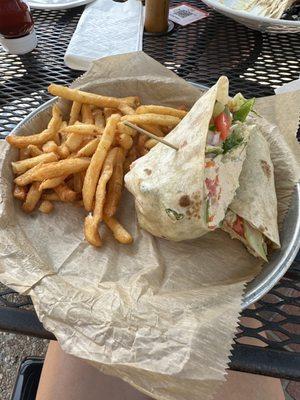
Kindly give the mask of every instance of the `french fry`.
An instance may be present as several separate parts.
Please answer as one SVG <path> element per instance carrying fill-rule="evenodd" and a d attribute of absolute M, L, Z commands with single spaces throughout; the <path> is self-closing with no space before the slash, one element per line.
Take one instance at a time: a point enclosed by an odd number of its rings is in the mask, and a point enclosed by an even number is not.
<path fill-rule="evenodd" d="M 137 146 L 137 150 L 139 155 L 140 156 L 144 155 L 145 144 L 148 139 L 148 138 L 149 137 L 144 134 L 140 134 L 138 138 Z"/>
<path fill-rule="evenodd" d="M 44 144 L 43 143 L 42 149 L 44 153 L 48 153 L 57 152 L 58 148 L 57 143 L 56 145 L 55 141 L 49 141 Z"/>
<path fill-rule="evenodd" d="M 35 157 L 40 155 L 44 153 L 35 145 L 28 145 L 27 150 L 28 148 L 31 157 Z"/>
<path fill-rule="evenodd" d="M 25 187 L 24 186 L 20 186 L 16 185 L 14 187 L 13 196 L 19 200 L 24 201 L 25 201 L 27 192 Z"/>
<path fill-rule="evenodd" d="M 58 106 L 54 105 L 52 111 L 52 117 L 48 125 L 47 129 L 42 132 L 38 134 L 26 136 L 12 136 L 10 135 L 6 137 L 7 142 L 11 145 L 18 148 L 22 148 L 26 147 L 31 144 L 37 145 L 37 146 L 41 145 L 50 140 L 54 138 L 61 124 L 62 120 L 60 110 Z"/>
<path fill-rule="evenodd" d="M 64 143 L 67 138 L 68 134 L 67 133 L 63 133 L 62 130 L 67 126 L 68 126 L 66 121 L 63 121 L 61 125 L 59 130 L 61 145 Z"/>
<path fill-rule="evenodd" d="M 133 143 L 132 137 L 126 134 L 121 134 L 120 136 L 119 134 L 118 141 L 119 145 L 126 150 L 128 150 L 132 147 Z"/>
<path fill-rule="evenodd" d="M 84 179 L 81 173 L 77 173 L 75 174 L 74 175 L 74 191 L 77 193 L 81 193 L 83 185 L 83 179 Z"/>
<path fill-rule="evenodd" d="M 30 157 L 30 150 L 27 148 L 20 148 L 19 151 L 19 160 L 22 160 L 27 158 Z"/>
<path fill-rule="evenodd" d="M 105 223 L 109 228 L 112 232 L 114 236 L 117 241 L 123 244 L 128 244 L 132 243 L 133 239 L 132 237 L 125 229 L 117 220 L 117 219 L 113 217 L 109 217 L 105 215 L 104 214 L 103 219 Z"/>
<path fill-rule="evenodd" d="M 111 115 L 116 114 L 122 115 L 121 114 L 121 113 L 118 109 L 112 108 L 104 108 L 103 113 L 106 123 L 108 119 Z"/>
<path fill-rule="evenodd" d="M 159 137 L 163 137 L 164 135 L 163 129 L 164 127 L 161 128 L 157 126 L 149 124 L 141 124 L 141 127 L 151 133 Z"/>
<path fill-rule="evenodd" d="M 129 102 L 125 99 L 120 99 L 113 97 L 102 96 L 97 94 L 90 93 L 75 89 L 71 89 L 63 86 L 54 84 L 50 84 L 48 88 L 49 93 L 55 96 L 61 97 L 68 100 L 80 102 L 80 103 L 94 105 L 98 107 L 110 107 L 117 108 L 121 102 Z"/>
<path fill-rule="evenodd" d="M 151 124 L 165 126 L 175 126 L 182 120 L 179 118 L 174 116 L 166 115 L 161 115 L 152 113 L 148 113 L 146 114 L 142 114 L 126 115 L 121 118 L 121 121 L 128 121 L 135 124 L 140 126 L 142 124 Z"/>
<path fill-rule="evenodd" d="M 82 106 L 80 102 L 74 101 L 73 101 L 70 113 L 69 124 L 69 125 L 73 125 L 75 122 L 79 120 L 80 110 L 81 112 L 81 106 Z"/>
<path fill-rule="evenodd" d="M 136 111 L 137 114 L 146 114 L 150 113 L 153 114 L 168 115 L 180 118 L 181 120 L 187 113 L 187 111 L 183 110 L 176 109 L 171 107 L 167 107 L 154 105 L 145 105 L 137 108 Z"/>
<path fill-rule="evenodd" d="M 39 188 L 40 191 L 48 189 L 50 189 L 54 188 L 63 183 L 67 176 L 63 175 L 65 176 L 56 177 L 56 178 L 47 179 L 41 182 Z"/>
<path fill-rule="evenodd" d="M 84 181 L 82 192 L 84 205 L 87 211 L 91 211 L 97 184 L 102 167 L 104 161 L 113 141 L 116 132 L 117 124 L 120 120 L 120 116 L 114 113 L 108 120 L 102 136 L 95 152 L 92 157 L 90 164 L 88 167 Z"/>
<path fill-rule="evenodd" d="M 59 197 L 61 201 L 66 202 L 71 202 L 75 201 L 76 197 L 77 194 L 66 185 L 66 184 L 63 183 L 57 186 L 58 187 L 53 188 L 55 192 Z"/>
<path fill-rule="evenodd" d="M 77 150 L 81 145 L 84 139 L 82 135 L 79 135 L 75 133 L 71 133 L 66 140 L 64 144 L 64 145 L 68 148 L 69 152 L 73 152 Z"/>
<path fill-rule="evenodd" d="M 122 113 L 124 115 L 131 115 L 136 113 L 134 109 L 135 108 L 133 108 L 127 104 L 125 103 L 121 103 L 118 108 Z"/>
<path fill-rule="evenodd" d="M 109 217 L 113 216 L 116 212 L 121 198 L 123 183 L 123 177 L 124 175 L 123 166 L 125 158 L 125 153 L 123 149 L 119 148 L 116 157 L 115 165 L 113 171 L 113 173 L 108 183 L 108 187 L 107 194 L 105 201 L 104 209 L 104 213 Z"/>
<path fill-rule="evenodd" d="M 57 152 L 59 156 L 61 159 L 65 159 L 69 157 L 70 153 L 68 146 L 64 143 L 62 144 L 58 147 Z"/>
<path fill-rule="evenodd" d="M 94 118 L 92 113 L 91 106 L 87 104 L 83 104 L 82 107 L 81 112 L 82 118 L 82 122 L 86 124 L 94 124 Z"/>
<path fill-rule="evenodd" d="M 95 119 L 95 125 L 101 129 L 104 130 L 105 126 L 105 119 L 102 110 L 96 109 L 93 114 Z"/>
<path fill-rule="evenodd" d="M 118 152 L 118 148 L 115 147 L 110 150 L 104 162 L 103 167 L 98 183 L 95 196 L 95 204 L 93 214 L 93 219 L 99 223 L 102 220 L 104 203 L 105 202 L 106 188 L 108 182 L 112 175 L 114 166 Z"/>
<path fill-rule="evenodd" d="M 97 148 L 100 138 L 98 137 L 89 142 L 77 152 L 77 157 L 89 157 L 93 155 Z"/>
<path fill-rule="evenodd" d="M 161 127 L 161 129 L 164 135 L 166 135 L 171 132 L 171 130 L 174 128 L 171 126 L 163 126 L 165 127 Z"/>
<path fill-rule="evenodd" d="M 63 133 L 73 134 L 72 133 L 85 136 L 86 135 L 90 136 L 91 135 L 95 136 L 103 133 L 103 129 L 93 124 L 75 124 L 63 128 L 61 131 Z"/>
<path fill-rule="evenodd" d="M 62 160 L 45 164 L 39 165 L 27 171 L 22 175 L 21 175 L 14 180 L 15 183 L 21 186 L 24 186 L 32 182 L 37 181 L 41 181 L 52 178 L 58 177 L 64 175 L 68 175 L 79 172 L 88 168 L 91 160 L 88 158 L 71 158 Z"/>
<path fill-rule="evenodd" d="M 53 203 L 47 200 L 43 200 L 40 205 L 39 207 L 39 211 L 44 212 L 42 213 L 48 214 L 53 211 L 54 207 Z"/>
<path fill-rule="evenodd" d="M 145 142 L 145 147 L 148 149 L 150 149 L 154 147 L 158 142 L 158 141 L 154 139 L 150 139 Z"/>
<path fill-rule="evenodd" d="M 57 155 L 54 153 L 46 153 L 38 156 L 18 161 L 14 162 L 11 163 L 13 171 L 16 174 L 21 174 L 41 163 L 47 163 L 55 161 L 59 160 L 58 159 Z"/>
<path fill-rule="evenodd" d="M 27 194 L 26 199 L 22 206 L 23 211 L 27 213 L 28 213 L 32 212 L 40 199 L 42 193 L 38 190 L 39 186 L 39 182 L 34 182 L 30 187 L 30 188 Z"/>
<path fill-rule="evenodd" d="M 87 241 L 92 245 L 96 247 L 100 247 L 102 246 L 102 242 L 98 229 L 98 224 L 91 215 L 89 215 L 85 218 L 84 225 L 84 234 Z"/>
<path fill-rule="evenodd" d="M 137 108 L 140 104 L 140 98 L 137 96 L 129 96 L 127 97 L 121 98 L 121 100 L 130 106 L 134 108 Z"/>
<path fill-rule="evenodd" d="M 122 122 L 119 122 L 117 126 L 118 133 L 121 135 L 122 134 L 126 134 L 133 137 L 137 134 L 137 131 L 134 129 L 126 125 Z"/>
<path fill-rule="evenodd" d="M 58 195 L 57 193 L 54 192 L 50 193 L 42 194 L 42 200 L 47 201 L 52 201 L 50 202 L 57 201 L 62 201 Z"/>

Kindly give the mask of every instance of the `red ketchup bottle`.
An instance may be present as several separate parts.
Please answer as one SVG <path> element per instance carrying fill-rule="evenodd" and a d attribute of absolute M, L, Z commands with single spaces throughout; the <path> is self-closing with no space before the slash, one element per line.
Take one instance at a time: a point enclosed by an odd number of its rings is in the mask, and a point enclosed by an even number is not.
<path fill-rule="evenodd" d="M 12 54 L 24 54 L 30 52 L 36 47 L 37 43 L 33 20 L 28 7 L 24 0 L 0 0 L 0 42 L 6 51 Z"/>

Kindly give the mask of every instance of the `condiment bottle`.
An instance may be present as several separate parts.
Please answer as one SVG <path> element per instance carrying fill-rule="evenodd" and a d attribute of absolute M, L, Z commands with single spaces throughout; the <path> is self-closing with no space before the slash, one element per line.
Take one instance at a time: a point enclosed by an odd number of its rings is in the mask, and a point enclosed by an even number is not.
<path fill-rule="evenodd" d="M 169 0 L 146 0 L 145 7 L 145 31 L 151 33 L 160 33 L 167 32 L 168 28 L 169 3 Z"/>
<path fill-rule="evenodd" d="M 24 54 L 30 52 L 36 47 L 37 43 L 33 20 L 28 7 L 24 0 L 0 0 L 0 42 L 6 51 L 12 54 Z"/>

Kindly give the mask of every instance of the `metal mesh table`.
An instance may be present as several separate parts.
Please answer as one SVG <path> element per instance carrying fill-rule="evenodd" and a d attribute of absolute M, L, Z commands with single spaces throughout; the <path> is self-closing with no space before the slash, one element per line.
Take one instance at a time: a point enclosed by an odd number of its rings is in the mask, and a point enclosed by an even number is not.
<path fill-rule="evenodd" d="M 226 74 L 230 79 L 232 93 L 240 91 L 247 97 L 272 95 L 276 87 L 297 78 L 300 72 L 300 53 L 299 36 L 295 34 L 286 35 L 264 34 L 250 30 L 210 10 L 209 17 L 186 27 L 177 26 L 169 35 L 158 37 L 144 36 L 144 51 L 185 79 L 209 86 L 213 84 L 219 75 Z M 32 53 L 22 56 L 8 55 L 0 51 L 0 135 L 5 136 L 25 115 L 50 98 L 45 89 L 50 82 L 66 84 L 70 83 L 82 73 L 66 68 L 63 61 L 65 51 L 83 9 L 79 8 L 62 11 L 34 11 L 33 14 L 39 39 L 38 47 Z M 273 290 L 252 309 L 246 310 L 242 315 L 256 320 L 257 328 L 251 328 L 241 324 L 232 356 L 231 369 L 300 380 L 300 256 L 287 274 Z M 29 298 L 18 295 L 11 290 L 2 286 L 0 290 L 0 329 L 48 338 L 52 338 L 51 334 L 43 329 L 34 312 Z M 260 341 L 263 347 L 241 343 L 246 336 Z M 196 0 L 189 3 L 207 10 L 206 6 Z"/>

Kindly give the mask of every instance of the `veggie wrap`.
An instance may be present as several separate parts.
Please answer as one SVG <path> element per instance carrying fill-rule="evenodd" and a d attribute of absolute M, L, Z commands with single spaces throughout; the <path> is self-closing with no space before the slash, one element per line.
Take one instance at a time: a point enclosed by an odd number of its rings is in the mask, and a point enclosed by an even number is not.
<path fill-rule="evenodd" d="M 247 154 L 240 177 L 240 185 L 223 222 L 222 229 L 230 234 L 232 238 L 240 239 L 246 246 L 250 253 L 267 261 L 267 244 L 271 241 L 272 247 L 279 248 L 280 244 L 277 219 L 277 200 L 274 179 L 274 170 L 270 155 L 269 145 L 260 132 L 259 128 L 255 128 L 251 133 L 249 142 L 247 148 Z"/>
<path fill-rule="evenodd" d="M 134 195 L 138 220 L 141 227 L 145 229 L 155 236 L 177 241 L 196 238 L 219 227 L 239 185 L 239 178 L 246 155 L 246 149 L 251 127 L 238 120 L 232 126 L 232 117 L 228 107 L 229 98 L 228 93 L 228 87 L 229 83 L 227 77 L 221 77 L 216 84 L 197 101 L 191 110 L 186 116 L 166 138 L 169 142 L 179 147 L 177 151 L 159 143 L 147 154 L 133 163 L 130 171 L 125 177 L 126 188 Z"/>

